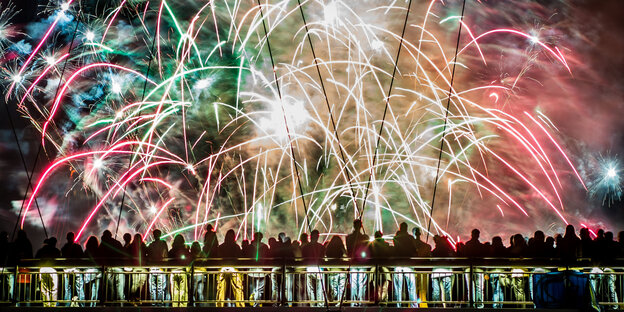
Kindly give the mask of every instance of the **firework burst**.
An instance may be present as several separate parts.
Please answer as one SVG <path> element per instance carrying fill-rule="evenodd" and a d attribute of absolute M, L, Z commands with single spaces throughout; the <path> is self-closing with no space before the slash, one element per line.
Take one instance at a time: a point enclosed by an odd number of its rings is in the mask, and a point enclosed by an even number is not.
<path fill-rule="evenodd" d="M 362 217 L 368 230 L 390 230 L 403 220 L 426 230 L 431 219 L 431 233 L 455 234 L 477 216 L 521 220 L 538 218 L 564 225 L 569 222 L 562 193 L 567 189 L 585 187 L 572 159 L 558 140 L 558 131 L 546 115 L 524 101 L 542 71 L 569 76 L 574 67 L 556 41 L 558 36 L 509 27 L 485 29 L 476 19 L 483 18 L 485 3 L 468 3 L 466 11 L 480 13 L 460 19 L 460 2 L 433 2 L 412 7 L 402 36 L 408 2 L 384 0 L 357 2 L 333 0 L 286 1 L 212 1 L 204 5 L 194 1 L 121 1 L 94 5 L 68 1 L 49 7 L 47 29 L 39 31 L 31 53 L 4 65 L 16 68 L 14 75 L 29 78 L 12 81 L 5 97 L 22 104 L 21 111 L 40 132 L 44 150 L 56 158 L 40 175 L 24 207 L 24 216 L 29 215 L 34 198 L 60 196 L 47 189 L 52 180 L 66 181 L 69 196 L 81 196 L 96 200 L 90 209 L 70 210 L 80 221 L 77 238 L 104 227 L 115 228 L 122 212 L 122 230 L 146 232 L 155 227 L 197 239 L 206 223 L 217 222 L 245 237 L 258 230 L 300 232 L 312 227 L 329 234 L 344 230 L 350 218 Z M 433 183 L 440 184 L 438 198 L 439 207 L 431 207 Z M 78 173 L 68 176 L 63 167 Z M 457 43 L 458 27 L 464 29 Z"/>

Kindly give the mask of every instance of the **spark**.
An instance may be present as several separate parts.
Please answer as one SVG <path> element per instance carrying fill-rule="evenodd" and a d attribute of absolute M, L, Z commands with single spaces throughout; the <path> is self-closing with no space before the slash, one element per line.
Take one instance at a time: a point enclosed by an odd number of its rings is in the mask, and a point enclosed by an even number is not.
<path fill-rule="evenodd" d="M 118 94 L 122 93 L 122 88 L 120 84 L 116 81 L 112 81 L 111 84 L 111 91 L 114 93 Z"/>
<path fill-rule="evenodd" d="M 333 24 L 338 18 L 338 11 L 336 3 L 332 1 L 324 7 L 324 18 L 326 23 L 329 24 Z"/>
<path fill-rule="evenodd" d="M 90 41 L 94 41 L 95 37 L 95 34 L 91 31 L 87 31 L 85 35 L 86 40 Z"/>
<path fill-rule="evenodd" d="M 102 159 L 98 158 L 97 157 L 94 161 L 93 165 L 94 169 L 99 169 L 103 168 L 103 164 L 104 166 Z"/>
<path fill-rule="evenodd" d="M 51 66 L 55 64 L 56 62 L 56 58 L 53 56 L 47 56 L 44 58 L 46 63 Z"/>

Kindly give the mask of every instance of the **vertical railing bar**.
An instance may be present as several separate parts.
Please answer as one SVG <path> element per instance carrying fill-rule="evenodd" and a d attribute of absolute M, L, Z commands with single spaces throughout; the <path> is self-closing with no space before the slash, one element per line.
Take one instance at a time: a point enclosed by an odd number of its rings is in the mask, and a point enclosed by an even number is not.
<path fill-rule="evenodd" d="M 473 265 L 472 261 L 470 261 L 469 266 L 469 288 L 468 286 L 469 306 L 470 308 L 474 308 L 474 297 L 473 299 L 474 293 L 474 282 L 473 269 Z"/>

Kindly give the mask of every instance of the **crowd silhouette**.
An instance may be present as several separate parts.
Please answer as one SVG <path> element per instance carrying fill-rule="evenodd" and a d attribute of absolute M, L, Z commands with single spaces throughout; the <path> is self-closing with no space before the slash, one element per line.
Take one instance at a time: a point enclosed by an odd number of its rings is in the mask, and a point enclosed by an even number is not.
<path fill-rule="evenodd" d="M 599 229 L 595 233 L 586 228 L 581 228 L 577 236 L 573 225 L 567 226 L 564 234 L 546 237 L 544 233 L 538 230 L 530 238 L 519 234 L 511 235 L 507 247 L 500 236 L 493 236 L 490 241 L 481 241 L 479 229 L 472 230 L 470 239 L 465 242 L 459 242 L 454 245 L 444 236 L 433 235 L 433 248 L 422 239 L 421 228 L 415 227 L 410 234 L 406 223 L 401 223 L 394 237 L 388 237 L 379 231 L 375 232 L 372 239 L 362 232 L 360 220 L 355 220 L 353 232 L 348 234 L 343 241 L 342 235 L 335 235 L 320 243 L 320 234 L 318 230 L 301 234 L 298 240 L 293 240 L 284 233 L 279 233 L 277 237 L 270 237 L 266 244 L 263 233 L 254 233 L 252 241 L 244 240 L 238 242 L 235 230 L 227 230 L 221 243 L 212 226 L 208 225 L 202 242 L 196 241 L 189 244 L 181 234 L 173 236 L 170 249 L 168 242 L 162 239 L 162 232 L 158 229 L 153 230 L 151 243 L 145 244 L 146 239 L 140 234 L 125 233 L 122 238 L 123 243 L 115 239 L 110 231 L 105 230 L 100 238 L 91 235 L 83 246 L 74 241 L 76 235 L 72 232 L 67 233 L 65 243 L 59 249 L 56 237 L 45 238 L 42 246 L 33 253 L 33 247 L 25 231 L 19 230 L 14 241 L 10 242 L 7 232 L 0 232 L 0 258 L 4 264 L 12 265 L 21 260 L 32 259 L 128 259 L 140 264 L 146 261 L 191 261 L 198 258 L 255 259 L 305 259 L 306 263 L 315 264 L 317 259 L 328 258 L 349 258 L 356 263 L 377 258 L 454 257 L 481 258 L 554 258 L 566 260 L 574 260 L 584 258 L 601 261 L 618 258 L 624 256 L 624 231 L 618 233 L 617 242 L 613 233 Z"/>
<path fill-rule="evenodd" d="M 507 246 L 499 235 L 488 241 L 482 242 L 479 229 L 472 230 L 470 240 L 454 244 L 445 236 L 433 235 L 433 247 L 423 239 L 422 229 L 417 227 L 409 231 L 407 223 L 401 223 L 394 236 L 386 236 L 380 231 L 374 232 L 372 238 L 365 234 L 360 220 L 354 220 L 352 232 L 345 235 L 334 235 L 321 240 L 321 233 L 317 230 L 302 234 L 295 241 L 283 233 L 265 240 L 263 233 L 255 232 L 250 240 L 238 240 L 235 230 L 227 230 L 221 242 L 213 226 L 207 225 L 202 241 L 187 242 L 182 234 L 175 235 L 169 246 L 159 229 L 155 229 L 149 242 L 140 234 L 124 233 L 121 243 L 106 229 L 99 238 L 90 235 L 83 246 L 75 242 L 75 234 L 71 232 L 66 234 L 66 242 L 58 249 L 56 237 L 48 237 L 35 253 L 26 232 L 19 230 L 14 241 L 10 242 L 7 232 L 0 233 L 0 259 L 5 267 L 12 267 L 26 261 L 53 262 L 59 259 L 90 261 L 99 265 L 122 263 L 136 268 L 115 267 L 106 277 L 107 293 L 119 300 L 146 299 L 156 302 L 172 301 L 183 307 L 189 299 L 189 289 L 194 290 L 190 297 L 195 301 L 224 302 L 231 298 L 236 306 L 260 305 L 267 300 L 271 302 L 290 302 L 296 299 L 315 306 L 338 304 L 347 301 L 356 306 L 372 297 L 376 302 L 387 300 L 391 289 L 393 302 L 414 307 L 426 305 L 427 299 L 442 302 L 450 300 L 452 285 L 458 285 L 456 270 L 435 266 L 429 274 L 417 274 L 408 262 L 390 265 L 382 264 L 394 259 L 435 258 L 511 258 L 554 259 L 565 262 L 587 259 L 606 263 L 624 255 L 624 231 L 619 233 L 617 242 L 612 232 L 599 230 L 594 233 L 587 228 L 580 229 L 578 237 L 573 225 L 567 226 L 563 235 L 548 237 L 541 231 L 536 231 L 529 239 L 520 234 L 511 235 Z M 41 272 L 41 293 L 52 302 L 62 299 L 84 301 L 101 296 L 102 287 L 96 280 L 96 274 L 84 269 L 65 267 Z M 519 278 L 506 279 L 502 271 L 492 270 L 487 272 L 489 287 L 484 279 L 485 272 L 475 268 L 470 274 L 478 274 L 469 281 L 467 272 L 465 288 L 472 287 L 471 299 L 477 302 L 484 301 L 484 289 L 490 287 L 494 308 L 504 299 L 503 288 L 506 280 L 516 300 L 525 301 L 528 297 L 526 272 L 522 271 Z M 197 260 L 224 259 L 223 269 L 213 270 L 214 279 L 206 278 L 211 269 L 196 267 L 191 275 L 184 269 L 165 269 L 154 267 L 155 262 L 184 267 Z M 244 261 L 255 263 L 278 263 L 274 261 L 298 261 L 300 268 L 274 265 L 244 269 L 245 276 L 233 263 Z M 349 264 L 347 271 L 321 267 L 326 259 L 341 259 Z M 604 275 L 607 295 L 617 302 L 611 275 Z M 63 275 L 62 298 L 58 294 L 58 273 Z M 367 289 L 374 275 L 376 289 Z M 369 263 L 375 263 L 377 272 L 371 272 Z M 48 284 L 43 284 L 44 272 L 48 278 Z M 133 275 L 122 277 L 130 271 Z M 271 286 L 265 290 L 267 282 Z"/>

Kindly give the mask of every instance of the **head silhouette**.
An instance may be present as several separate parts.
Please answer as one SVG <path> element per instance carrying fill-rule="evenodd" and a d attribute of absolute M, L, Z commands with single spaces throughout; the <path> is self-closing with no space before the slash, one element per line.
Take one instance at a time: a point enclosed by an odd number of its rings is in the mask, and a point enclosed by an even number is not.
<path fill-rule="evenodd" d="M 476 229 L 473 229 L 471 232 L 471 238 L 477 240 L 479 239 L 480 235 L 480 230 Z"/>
<path fill-rule="evenodd" d="M 224 240 L 224 242 L 232 243 L 235 242 L 236 235 L 234 230 L 231 229 L 227 231 Z"/>
<path fill-rule="evenodd" d="M 418 227 L 414 227 L 412 231 L 412 232 L 414 236 L 414 237 L 419 238 L 421 235 L 421 229 Z"/>
<path fill-rule="evenodd" d="M 359 232 L 362 227 L 362 223 L 361 219 L 355 219 L 353 222 L 353 228 L 355 232 Z"/>
<path fill-rule="evenodd" d="M 263 234 L 260 232 L 256 232 L 254 235 L 254 241 L 261 242 L 262 242 L 263 238 Z"/>
<path fill-rule="evenodd" d="M 314 243 L 318 242 L 320 234 L 318 230 L 313 230 L 310 235 L 310 241 Z"/>
<path fill-rule="evenodd" d="M 179 234 L 177 234 L 174 238 L 174 240 L 172 244 L 172 248 L 183 248 L 185 245 L 185 241 L 183 236 Z"/>
<path fill-rule="evenodd" d="M 612 232 L 605 232 L 605 239 L 608 241 L 613 241 L 614 236 Z"/>
<path fill-rule="evenodd" d="M 539 230 L 534 233 L 534 242 L 536 242 L 543 243 L 545 240 L 545 234 L 541 231 Z"/>
<path fill-rule="evenodd" d="M 407 232 L 408 226 L 406 222 L 402 222 L 401 224 L 400 222 L 399 228 L 399 232 Z"/>
<path fill-rule="evenodd" d="M 502 238 L 500 236 L 496 236 L 492 238 L 492 246 L 496 246 L 499 247 L 503 246 Z"/>
<path fill-rule="evenodd" d="M 383 235 L 384 234 L 380 231 L 376 231 L 374 234 L 374 238 L 377 239 L 382 239 Z"/>
<path fill-rule="evenodd" d="M 96 237 L 94 236 L 90 236 L 87 240 L 85 247 L 86 250 L 88 251 L 92 251 L 98 248 L 99 244 L 99 243 Z"/>
<path fill-rule="evenodd" d="M 66 235 L 67 242 L 71 243 L 74 242 L 75 236 L 76 235 L 72 232 L 68 232 Z"/>
<path fill-rule="evenodd" d="M 308 234 L 304 232 L 304 233 L 301 234 L 299 239 L 302 245 L 303 244 L 304 244 L 308 242 Z"/>
<path fill-rule="evenodd" d="M 160 238 L 162 234 L 162 233 L 159 229 L 155 229 L 153 232 L 154 241 L 155 240 L 160 240 Z"/>
<path fill-rule="evenodd" d="M 573 225 L 567 225 L 566 228 L 564 237 L 570 237 L 575 236 L 575 230 Z"/>
<path fill-rule="evenodd" d="M 112 234 L 109 230 L 105 230 L 102 235 L 102 240 L 108 240 L 112 239 Z"/>
<path fill-rule="evenodd" d="M 138 233 L 137 232 L 134 236 L 133 241 L 133 243 L 137 243 L 137 244 L 141 243 L 143 239 L 142 240 L 142 235 Z"/>
<path fill-rule="evenodd" d="M 201 251 L 201 247 L 199 242 L 198 241 L 194 241 L 191 246 L 191 250 L 190 250 L 192 254 L 196 255 L 200 253 Z"/>
<path fill-rule="evenodd" d="M 52 247 L 56 246 L 57 242 L 57 239 L 54 237 L 50 237 L 47 241 L 47 245 L 48 245 Z"/>

